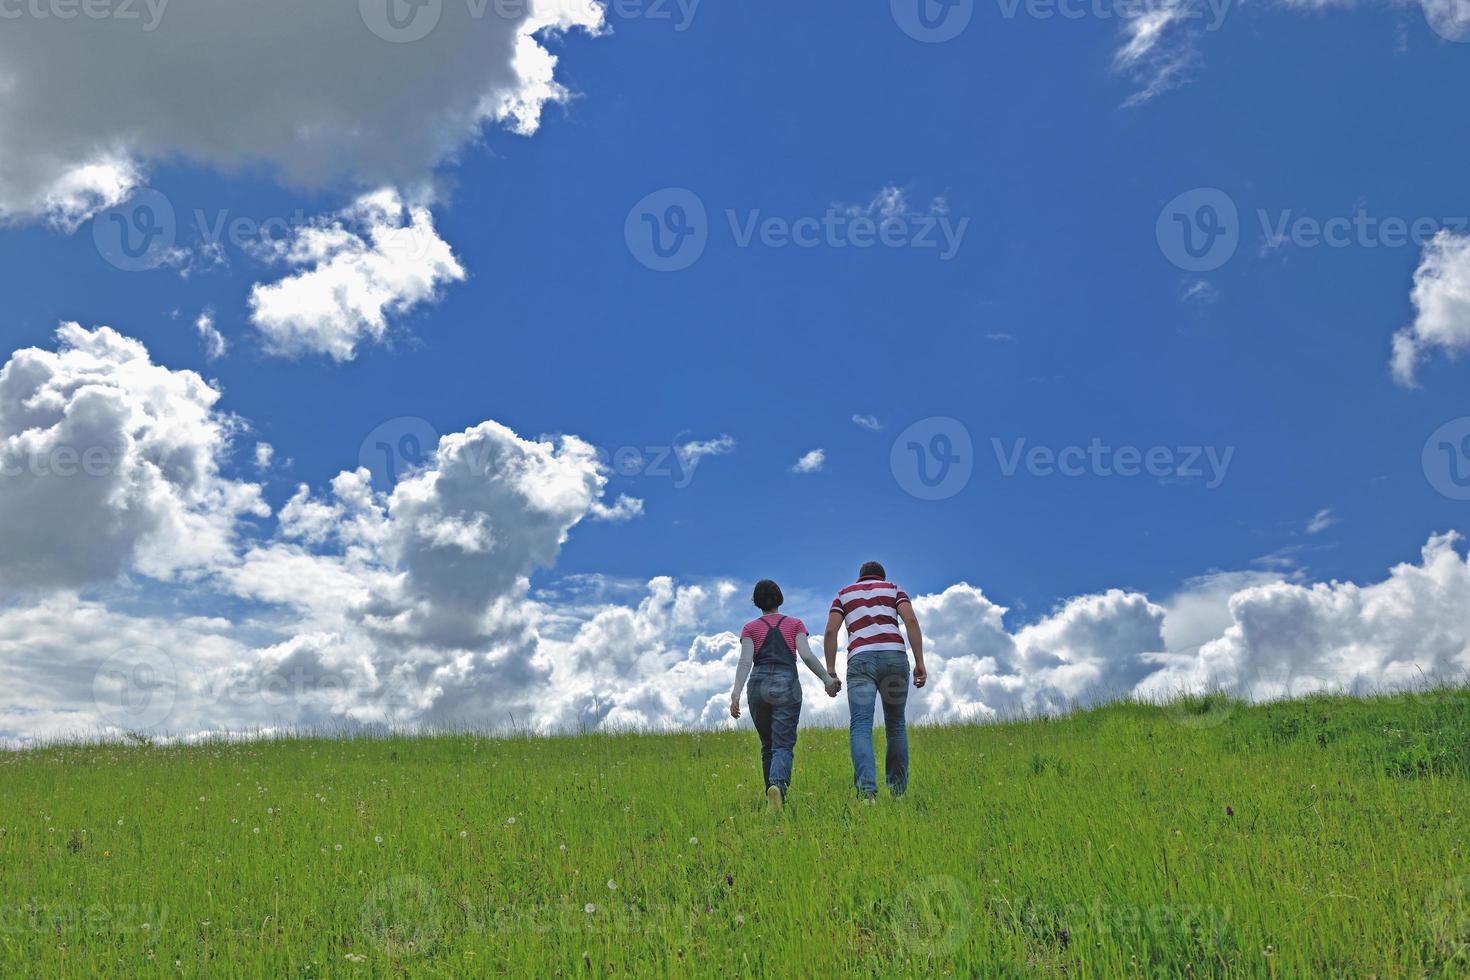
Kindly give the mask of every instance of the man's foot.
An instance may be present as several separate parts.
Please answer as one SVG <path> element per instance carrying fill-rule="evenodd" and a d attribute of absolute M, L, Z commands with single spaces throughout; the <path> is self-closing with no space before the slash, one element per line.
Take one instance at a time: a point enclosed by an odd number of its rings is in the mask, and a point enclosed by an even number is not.
<path fill-rule="evenodd" d="M 769 809 L 774 812 L 781 812 L 784 802 L 783 794 L 779 786 L 773 785 L 767 788 L 766 794 Z"/>
<path fill-rule="evenodd" d="M 860 803 L 867 805 L 876 804 L 877 796 L 876 792 L 860 792 L 859 797 Z"/>

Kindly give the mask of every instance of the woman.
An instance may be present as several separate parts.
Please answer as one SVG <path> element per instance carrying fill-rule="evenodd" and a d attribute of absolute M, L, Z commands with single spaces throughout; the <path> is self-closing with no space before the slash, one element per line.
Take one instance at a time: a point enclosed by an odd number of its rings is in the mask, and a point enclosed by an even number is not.
<path fill-rule="evenodd" d="M 741 637 L 741 656 L 729 709 L 733 718 L 740 718 L 739 692 L 748 680 L 747 698 L 762 747 L 762 766 L 767 799 L 773 810 L 782 808 L 790 781 L 802 699 L 796 660 L 797 654 L 823 684 L 829 697 L 837 697 L 842 683 L 831 676 L 809 647 L 807 629 L 801 620 L 779 614 L 784 597 L 777 583 L 764 579 L 756 584 L 752 600 L 763 615 L 745 625 Z"/>

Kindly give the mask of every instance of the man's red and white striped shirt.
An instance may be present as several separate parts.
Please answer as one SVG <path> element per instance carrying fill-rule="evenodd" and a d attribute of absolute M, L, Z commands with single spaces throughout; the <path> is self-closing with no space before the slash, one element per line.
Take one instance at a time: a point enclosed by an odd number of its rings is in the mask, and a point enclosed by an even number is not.
<path fill-rule="evenodd" d="M 848 655 L 864 652 L 889 651 L 906 651 L 906 645 L 900 629 L 900 621 L 897 611 L 899 605 L 910 601 L 909 596 L 893 584 L 876 578 L 867 578 L 843 589 L 837 595 L 831 608 L 843 616 L 848 632 Z"/>

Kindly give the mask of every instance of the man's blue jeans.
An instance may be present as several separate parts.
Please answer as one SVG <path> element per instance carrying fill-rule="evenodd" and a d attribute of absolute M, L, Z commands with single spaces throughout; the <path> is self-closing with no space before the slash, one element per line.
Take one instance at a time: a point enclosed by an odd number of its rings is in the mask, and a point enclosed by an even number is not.
<path fill-rule="evenodd" d="M 753 668 L 747 686 L 747 697 L 753 721 L 761 740 L 763 777 L 765 787 L 778 786 L 784 798 L 792 777 L 793 757 L 802 702 L 801 685 L 795 669 L 771 665 L 758 665 Z"/>
<path fill-rule="evenodd" d="M 905 715 L 910 676 L 908 656 L 904 650 L 857 653 L 848 660 L 846 682 L 850 713 L 850 743 L 856 789 L 861 796 L 869 797 L 877 795 L 876 764 L 872 734 L 876 699 L 882 698 L 887 743 L 885 773 L 887 785 L 895 797 L 907 791 L 909 755 Z"/>

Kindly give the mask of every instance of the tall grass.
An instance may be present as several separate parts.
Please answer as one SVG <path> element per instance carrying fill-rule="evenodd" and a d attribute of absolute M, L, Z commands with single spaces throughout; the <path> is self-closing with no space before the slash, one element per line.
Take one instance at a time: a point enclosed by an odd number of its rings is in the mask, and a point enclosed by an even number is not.
<path fill-rule="evenodd" d="M 1443 689 L 1374 698 L 1322 697 L 1251 707 L 1215 695 L 1156 706 L 1122 702 L 1054 719 L 914 730 L 911 793 L 865 806 L 854 800 L 844 731 L 803 730 L 790 805 L 779 817 L 765 811 L 752 732 L 492 739 L 465 732 L 432 737 L 306 738 L 180 746 L 60 745 L 0 757 L 0 976 L 664 976 L 1122 976 L 1402 977 L 1470 976 L 1470 689 Z"/>

